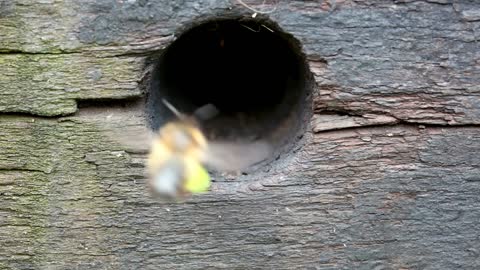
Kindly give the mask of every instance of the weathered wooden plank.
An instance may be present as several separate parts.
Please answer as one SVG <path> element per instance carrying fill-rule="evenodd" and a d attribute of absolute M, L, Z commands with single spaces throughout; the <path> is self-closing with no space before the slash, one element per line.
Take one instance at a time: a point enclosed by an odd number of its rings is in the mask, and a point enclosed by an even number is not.
<path fill-rule="evenodd" d="M 312 1 L 279 1 L 268 16 L 280 26 L 302 42 L 320 91 L 315 101 L 315 109 L 348 112 L 357 116 L 367 113 L 385 114 L 407 122 L 442 124 L 478 124 L 480 117 L 480 71 L 478 45 L 480 21 L 475 17 L 480 7 L 475 1 L 462 1 L 453 5 L 453 1 L 364 1 L 360 2 L 344 1 Z M 151 54 L 168 45 L 184 27 L 191 25 L 199 18 L 244 14 L 249 17 L 252 12 L 235 1 L 185 1 L 181 4 L 174 1 L 62 1 L 17 1 L 2 2 L 0 51 L 28 52 L 33 53 L 89 52 L 115 54 L 136 53 Z M 43 94 L 36 91 L 19 99 L 11 98 L 0 107 L 1 111 L 21 111 L 44 115 L 56 115 L 74 111 L 74 100 L 60 90 L 51 93 L 40 102 L 32 96 Z M 89 66 L 79 63 L 78 69 L 68 70 L 68 66 L 59 67 L 56 62 L 48 64 L 53 71 L 58 68 L 66 75 L 62 82 L 79 81 Z M 117 72 L 122 72 L 126 84 L 134 84 L 141 74 L 140 70 L 119 64 Z M 260 1 L 246 1 L 254 7 L 261 8 Z M 17 89 L 2 86 L 2 92 L 12 92 Z M 113 80 L 114 74 L 104 74 L 106 80 Z M 93 83 L 92 87 L 104 87 Z"/>
<path fill-rule="evenodd" d="M 316 112 L 327 111 L 327 115 L 313 115 L 311 132 L 306 134 L 299 148 L 254 174 L 216 178 L 211 193 L 177 204 L 158 202 L 147 196 L 143 166 L 146 148 L 141 135 L 134 144 L 123 145 L 115 140 L 116 134 L 138 134 L 144 127 L 142 103 L 132 108 L 83 108 L 76 115 L 58 119 L 0 114 L 0 268 L 13 269 L 159 269 L 225 268 L 318 269 L 480 269 L 479 209 L 480 141 L 480 78 L 478 36 L 480 5 L 474 1 L 428 0 L 424 1 L 280 1 L 266 7 L 252 1 L 244 1 L 258 9 L 276 8 L 268 16 L 301 42 L 317 83 L 314 104 Z M 236 1 L 59 1 L 0 1 L 0 112 L 18 112 L 49 116 L 72 114 L 77 111 L 77 101 L 85 99 L 122 99 L 143 96 L 137 82 L 142 76 L 144 59 L 170 44 L 179 31 L 197 19 L 240 14 L 251 17 L 251 12 Z M 441 128 L 430 123 L 470 126 Z M 405 124 L 401 122 L 427 123 L 423 125 Z"/>
<path fill-rule="evenodd" d="M 134 57 L 98 57 L 82 54 L 57 54 L 45 55 L 20 53 L 0 55 L 0 112 L 19 112 L 47 116 L 56 116 L 74 113 L 77 109 L 77 101 L 88 99 L 122 99 L 143 96 L 138 84 L 143 71 L 143 59 Z"/>
<path fill-rule="evenodd" d="M 324 58 L 327 63 L 321 61 L 312 63 L 312 68 L 321 91 L 315 103 L 318 110 L 336 110 L 358 114 L 365 112 L 386 114 L 405 121 L 441 124 L 455 124 L 478 123 L 480 116 L 478 108 L 480 92 L 478 82 L 480 76 L 478 42 L 478 21 L 467 20 L 462 16 L 464 10 L 479 10 L 480 6 L 472 2 L 468 5 L 439 4 L 420 1 L 394 4 L 388 1 L 379 1 L 364 8 L 339 8 L 336 13 L 326 15 L 306 8 L 310 19 L 307 26 L 295 27 L 295 19 L 304 12 L 292 13 L 297 16 L 282 25 L 289 31 L 297 29 L 296 35 L 303 41 L 309 57 L 314 61 L 319 57 Z M 305 9 L 299 4 L 299 10 Z"/>
<path fill-rule="evenodd" d="M 0 51 L 18 51 L 34 53 L 71 52 L 78 52 L 105 46 L 105 50 L 115 46 L 117 52 L 128 50 L 135 48 L 135 44 L 147 40 L 162 42 L 162 38 L 171 36 L 177 27 L 195 17 L 226 10 L 231 5 L 226 1 L 185 1 L 181 3 L 162 0 L 148 2 L 136 1 L 111 1 L 107 0 L 95 1 L 63 1 L 53 0 L 43 1 L 15 0 L 15 1 L 1 1 L 0 28 L 2 35 L 0 42 Z M 147 49 L 155 49 L 159 44 L 152 44 Z"/>
<path fill-rule="evenodd" d="M 342 115 L 342 116 L 334 114 L 315 114 L 313 117 L 313 132 L 319 132 L 323 131 L 341 129 L 353 127 L 369 126 L 373 126 L 389 124 L 394 124 L 399 122 L 396 118 L 388 116 L 371 114 L 369 115 L 367 114 L 361 117 L 355 116 Z"/>
<path fill-rule="evenodd" d="M 0 176 L 2 244 L 6 249 L 0 252 L 1 260 L 5 267 L 28 269 L 46 268 L 141 269 L 241 268 L 304 269 L 371 269 L 377 266 L 387 266 L 393 268 L 451 269 L 455 268 L 472 269 L 480 267 L 478 256 L 480 249 L 478 234 L 479 204 L 480 136 L 479 128 L 446 128 L 405 125 L 360 128 L 306 134 L 303 150 L 281 158 L 263 171 L 227 180 L 217 178 L 212 192 L 182 203 L 160 203 L 147 196 L 143 172 L 144 148 L 128 149 L 118 143 L 109 135 L 124 131 L 128 132 L 143 128 L 142 112 L 126 109 L 85 110 L 77 116 L 64 118 L 60 120 L 2 116 L 0 123 Z"/>

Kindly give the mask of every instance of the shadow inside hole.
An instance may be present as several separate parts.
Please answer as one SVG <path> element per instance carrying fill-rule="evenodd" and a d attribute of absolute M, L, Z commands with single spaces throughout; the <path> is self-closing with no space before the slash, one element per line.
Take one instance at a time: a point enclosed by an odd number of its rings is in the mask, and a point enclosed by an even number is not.
<path fill-rule="evenodd" d="M 216 117 L 203 122 L 201 126 L 209 140 L 243 141 L 266 140 L 280 152 L 285 151 L 305 129 L 311 108 L 310 101 L 312 78 L 298 43 L 291 35 L 285 33 L 274 24 L 265 21 L 228 19 L 207 22 L 192 28 L 184 33 L 163 52 L 158 61 L 152 75 L 147 103 L 147 112 L 151 127 L 155 130 L 176 117 L 162 104 L 162 99 L 166 99 L 182 112 L 190 114 L 203 105 L 212 104 L 221 112 Z"/>

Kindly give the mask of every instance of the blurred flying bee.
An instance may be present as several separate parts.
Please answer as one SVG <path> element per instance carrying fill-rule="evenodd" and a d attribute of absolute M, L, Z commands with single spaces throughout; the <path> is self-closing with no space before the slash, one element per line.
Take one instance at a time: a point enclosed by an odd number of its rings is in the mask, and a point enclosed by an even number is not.
<path fill-rule="evenodd" d="M 203 134 L 198 127 L 196 121 L 192 118 L 179 113 L 172 105 L 163 99 L 164 104 L 180 119 L 170 122 L 161 127 L 153 139 L 148 158 L 147 165 L 150 186 L 154 192 L 167 197 L 181 197 L 193 193 L 198 193 L 207 191 L 210 186 L 210 177 L 206 169 L 201 162 L 205 158 L 205 154 L 207 150 L 207 141 Z"/>
<path fill-rule="evenodd" d="M 206 167 L 220 171 L 236 171 L 244 169 L 267 158 L 271 152 L 271 147 L 265 142 L 234 143 L 217 141 L 208 141 L 200 128 L 198 119 L 194 119 L 196 115 L 202 114 L 203 118 L 215 116 L 218 112 L 211 104 L 207 105 L 198 109 L 194 116 L 187 116 L 181 113 L 164 99 L 164 104 L 175 114 L 178 119 L 167 123 L 160 128 L 153 136 L 147 163 L 147 170 L 149 177 L 149 186 L 154 193 L 166 198 L 182 198 L 191 194 L 206 192 L 210 188 L 211 180 Z"/>

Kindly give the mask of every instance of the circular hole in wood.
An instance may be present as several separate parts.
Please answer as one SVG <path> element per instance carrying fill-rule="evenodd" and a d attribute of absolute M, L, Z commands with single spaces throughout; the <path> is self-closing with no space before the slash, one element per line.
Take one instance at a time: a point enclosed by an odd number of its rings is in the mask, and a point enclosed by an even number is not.
<path fill-rule="evenodd" d="M 268 20 L 252 19 L 223 19 L 204 22 L 187 30 L 162 52 L 156 61 L 151 77 L 147 102 L 147 112 L 151 128 L 155 130 L 177 117 L 161 102 L 164 98 L 183 113 L 192 114 L 198 108 L 207 104 L 213 104 L 219 111 L 217 116 L 201 122 L 201 127 L 209 140 L 236 141 L 266 140 L 275 150 L 268 160 L 278 159 L 279 154 L 288 152 L 305 131 L 311 111 L 312 77 L 298 41 L 291 35 L 283 31 L 274 23 Z"/>

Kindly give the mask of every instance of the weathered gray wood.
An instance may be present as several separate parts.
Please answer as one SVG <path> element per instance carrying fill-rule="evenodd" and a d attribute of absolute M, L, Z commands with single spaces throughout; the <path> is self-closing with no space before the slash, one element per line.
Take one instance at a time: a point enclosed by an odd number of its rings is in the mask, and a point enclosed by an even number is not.
<path fill-rule="evenodd" d="M 394 124 L 400 122 L 396 118 L 389 116 L 380 115 L 372 114 L 366 114 L 361 117 L 344 115 L 342 116 L 334 114 L 317 114 L 313 116 L 313 132 L 319 132 L 323 131 L 341 129 L 354 127 L 383 125 L 390 124 Z"/>
<path fill-rule="evenodd" d="M 132 57 L 106 57 L 100 58 L 82 54 L 58 54 L 46 55 L 17 53 L 13 54 L 0 55 L 0 63 L 2 71 L 0 75 L 0 111 L 7 112 L 19 112 L 47 116 L 55 116 L 75 113 L 77 109 L 76 101 L 88 99 L 116 99 L 140 97 L 144 93 L 138 88 L 138 83 L 143 71 L 143 60 Z"/>
<path fill-rule="evenodd" d="M 62 1 L 0 0 L 0 113 L 0 145 L 0 269 L 195 269 L 199 268 L 272 269 L 480 269 L 480 229 L 480 131 L 479 4 L 474 1 L 278 1 L 269 17 L 301 41 L 317 84 L 311 128 L 302 140 L 302 147 L 255 174 L 216 179 L 211 192 L 182 203 L 161 203 L 149 197 L 146 190 L 143 164 L 147 150 L 140 137 L 138 145 L 123 145 L 115 139 L 115 134 L 137 134 L 144 126 L 142 103 L 125 108 L 76 108 L 79 100 L 140 98 L 144 96 L 138 84 L 143 75 L 144 60 L 172 42 L 178 31 L 195 20 L 219 14 L 252 14 L 236 1 Z M 253 7 L 271 9 L 258 4 L 263 1 L 244 1 Z"/>
<path fill-rule="evenodd" d="M 312 1 L 281 1 L 275 5 L 275 11 L 268 15 L 281 27 L 292 34 L 302 42 L 321 92 L 314 103 L 318 110 L 328 110 L 347 111 L 353 114 L 376 113 L 385 114 L 409 122 L 441 124 L 478 124 L 480 117 L 480 72 L 478 43 L 480 22 L 476 16 L 480 8 L 474 1 L 415 1 Z M 0 51 L 38 53 L 84 52 L 99 54 L 152 53 L 168 45 L 179 31 L 193 23 L 196 18 L 206 18 L 222 14 L 252 14 L 236 1 L 121 1 L 52 1 L 5 1 L 0 14 Z M 11 112 L 30 112 L 42 115 L 68 113 L 75 109 L 71 94 L 67 93 L 69 86 L 56 85 L 57 92 L 40 101 L 41 91 L 34 89 L 23 97 L 0 107 L 0 111 Z M 66 61 L 44 57 L 45 65 L 52 66 L 52 72 L 61 72 L 66 77 L 80 77 L 77 70 Z M 125 84 L 135 84 L 140 76 L 138 71 L 119 67 Z M 64 102 L 49 113 L 36 107 L 54 106 L 60 100 Z M 16 84 L 2 86 L 8 94 L 17 91 Z M 91 69 L 94 63 L 79 63 L 79 68 L 86 70 Z M 105 72 L 104 80 L 114 80 L 117 74 Z M 25 56 L 18 59 L 8 59 L 18 66 L 25 61 Z M 258 7 L 259 1 L 246 1 L 254 7 Z M 42 77 L 38 83 L 47 84 L 47 78 Z M 102 62 L 106 58 L 101 58 L 95 61 Z M 141 61 L 143 57 L 132 58 Z M 28 79 L 32 71 L 25 75 Z"/>
<path fill-rule="evenodd" d="M 476 268 L 480 266 L 477 254 L 480 247 L 478 236 L 480 157 L 480 128 L 448 128 L 405 126 L 377 127 L 319 133 L 306 136 L 304 151 L 299 152 L 254 178 L 245 176 L 214 184 L 213 192 L 179 204 L 165 204 L 154 201 L 146 193 L 143 174 L 144 149 L 131 149 L 127 152 L 101 130 L 131 131 L 142 128 L 142 118 L 133 112 L 114 110 L 105 112 L 87 113 L 59 120 L 24 117 L 1 117 L 0 166 L 2 170 L 0 192 L 2 196 L 0 238 L 5 249 L 0 254 L 4 265 L 15 268 L 92 268 L 153 269 L 158 268 L 228 267 L 249 268 L 266 266 L 278 269 L 305 268 L 354 268 L 369 269 L 381 265 L 393 268 Z"/>

